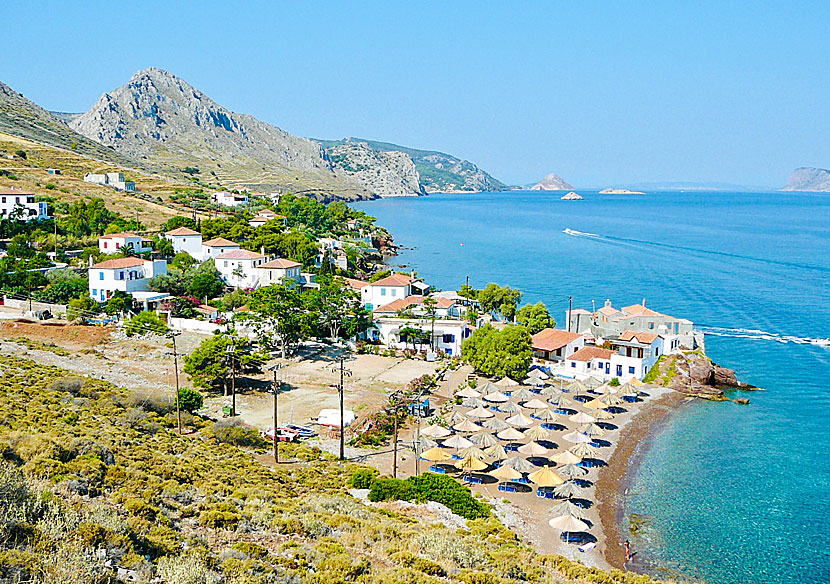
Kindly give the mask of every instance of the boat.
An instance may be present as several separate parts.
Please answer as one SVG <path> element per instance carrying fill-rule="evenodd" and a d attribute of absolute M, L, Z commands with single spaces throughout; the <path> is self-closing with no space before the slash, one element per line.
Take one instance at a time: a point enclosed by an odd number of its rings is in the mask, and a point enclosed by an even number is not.
<path fill-rule="evenodd" d="M 812 339 L 810 342 L 815 345 L 823 347 L 830 347 L 830 338 L 825 338 L 823 339 Z"/>

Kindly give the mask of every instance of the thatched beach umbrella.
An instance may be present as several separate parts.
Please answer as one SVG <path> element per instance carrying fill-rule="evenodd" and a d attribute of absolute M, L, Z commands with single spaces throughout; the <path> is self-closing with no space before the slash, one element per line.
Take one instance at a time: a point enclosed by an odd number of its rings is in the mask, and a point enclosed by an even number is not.
<path fill-rule="evenodd" d="M 570 451 L 562 451 L 551 457 L 551 461 L 552 460 L 561 465 L 578 464 L 582 459 L 581 457 Z"/>
<path fill-rule="evenodd" d="M 474 457 L 468 457 L 463 459 L 455 465 L 462 470 L 471 471 L 479 471 L 484 469 L 488 467 L 489 465 L 478 458 Z"/>
<path fill-rule="evenodd" d="M 569 452 L 573 454 L 578 457 L 585 458 L 597 458 L 600 454 L 598 449 L 592 445 L 588 443 L 581 443 L 569 449 Z"/>
<path fill-rule="evenodd" d="M 509 428 L 509 424 L 508 424 L 499 418 L 494 417 L 487 420 L 482 423 L 483 427 L 493 431 L 500 431 Z"/>
<path fill-rule="evenodd" d="M 503 460 L 508 458 L 508 454 L 502 445 L 497 443 L 488 447 L 483 450 L 487 455 L 492 457 L 498 460 Z"/>
<path fill-rule="evenodd" d="M 510 417 L 505 420 L 510 425 L 518 427 L 529 427 L 533 425 L 533 421 L 522 413 L 518 413 Z"/>
<path fill-rule="evenodd" d="M 601 409 L 607 407 L 607 404 L 602 401 L 598 398 L 595 398 L 585 403 L 584 406 L 585 408 L 593 410 Z"/>
<path fill-rule="evenodd" d="M 540 457 L 548 453 L 548 449 L 534 441 L 528 443 L 523 445 L 518 448 L 518 452 L 527 456 L 531 456 Z"/>
<path fill-rule="evenodd" d="M 499 432 L 495 435 L 501 440 L 512 441 L 524 439 L 524 434 L 520 431 L 511 427 L 509 427 Z"/>
<path fill-rule="evenodd" d="M 454 424 L 462 421 L 466 419 L 466 417 L 459 412 L 457 411 L 453 411 L 450 415 L 449 420 L 448 420 L 450 424 Z"/>
<path fill-rule="evenodd" d="M 512 392 L 511 393 L 511 399 L 516 400 L 529 400 L 535 398 L 537 395 L 525 388 L 521 388 L 517 390 Z"/>
<path fill-rule="evenodd" d="M 421 453 L 421 457 L 429 461 L 435 462 L 439 462 L 448 460 L 452 458 L 451 454 L 444 449 L 439 447 L 435 447 L 427 450 Z"/>
<path fill-rule="evenodd" d="M 465 420 L 454 425 L 453 429 L 459 432 L 476 432 L 481 431 L 482 427 L 476 424 L 469 419 L 465 419 Z"/>
<path fill-rule="evenodd" d="M 528 374 L 527 378 L 524 381 L 527 383 L 542 382 L 550 378 L 549 376 L 539 369 L 532 369 Z"/>
<path fill-rule="evenodd" d="M 485 459 L 486 455 L 480 447 L 476 445 L 471 445 L 471 446 L 458 450 L 458 455 L 464 458 L 475 457 L 481 459 Z"/>
<path fill-rule="evenodd" d="M 567 418 L 572 421 L 576 422 L 580 424 L 593 423 L 595 420 L 595 418 L 588 414 L 583 412 L 578 413 L 570 416 Z"/>
<path fill-rule="evenodd" d="M 547 409 L 549 404 L 536 398 L 530 400 L 523 403 L 522 406 L 525 408 L 534 410 Z"/>
<path fill-rule="evenodd" d="M 459 435 L 455 435 L 443 441 L 442 447 L 447 447 L 456 448 L 454 449 L 466 448 L 474 445 L 471 441 Z"/>
<path fill-rule="evenodd" d="M 543 409 L 534 411 L 533 416 L 543 421 L 551 421 L 556 419 L 556 414 L 548 408 Z"/>
<path fill-rule="evenodd" d="M 588 470 L 583 467 L 572 464 L 568 464 L 557 468 L 557 473 L 561 476 L 573 479 L 584 476 L 588 473 Z"/>
<path fill-rule="evenodd" d="M 588 423 L 590 424 L 585 424 L 579 427 L 578 431 L 591 437 L 596 436 L 601 437 L 605 435 L 607 431 L 594 423 Z"/>
<path fill-rule="evenodd" d="M 574 380 L 565 384 L 563 388 L 576 393 L 582 393 L 586 392 L 588 388 L 585 384 L 578 380 Z"/>
<path fill-rule="evenodd" d="M 481 389 L 482 394 L 485 395 L 491 393 L 496 393 L 502 391 L 500 387 L 491 382 L 487 382 Z"/>
<path fill-rule="evenodd" d="M 509 401 L 510 397 L 500 391 L 495 392 L 489 393 L 484 395 L 483 398 L 485 401 L 493 403 L 503 403 Z"/>
<path fill-rule="evenodd" d="M 591 414 L 599 421 L 605 420 L 609 420 L 614 418 L 614 414 L 603 409 L 598 409 Z"/>
<path fill-rule="evenodd" d="M 553 434 L 551 431 L 544 428 L 540 425 L 536 425 L 529 429 L 524 432 L 524 436 L 533 440 L 548 440 Z"/>
<path fill-rule="evenodd" d="M 549 525 L 553 528 L 566 533 L 566 541 L 568 532 L 581 531 L 585 530 L 589 527 L 585 522 L 578 518 L 568 514 L 565 514 L 550 520 Z"/>
<path fill-rule="evenodd" d="M 479 407 L 474 409 L 467 412 L 466 415 L 470 418 L 476 418 L 478 419 L 491 418 L 495 416 L 492 412 L 481 407 Z"/>
<path fill-rule="evenodd" d="M 421 432 L 420 431 L 421 435 L 428 436 L 434 438 L 443 438 L 448 436 L 452 434 L 450 430 L 442 426 L 435 424 L 426 426 Z"/>
<path fill-rule="evenodd" d="M 500 443 L 498 440 L 492 433 L 486 432 L 476 434 L 472 435 L 469 438 L 472 442 L 484 448 Z"/>
<path fill-rule="evenodd" d="M 575 431 L 567 434 L 563 435 L 563 439 L 575 444 L 582 443 L 588 443 L 592 441 L 590 437 L 580 432 Z"/>
<path fill-rule="evenodd" d="M 570 515 L 579 519 L 586 519 L 587 516 L 583 508 L 569 500 L 565 500 L 556 504 L 549 510 L 554 514 L 558 516 L 565 515 Z"/>
<path fill-rule="evenodd" d="M 509 413 L 511 414 L 520 412 L 521 408 L 517 404 L 513 402 L 508 402 L 499 406 L 499 410 L 505 413 Z"/>
<path fill-rule="evenodd" d="M 603 385 L 603 381 L 593 376 L 590 376 L 582 382 L 584 386 L 590 389 L 594 389 L 599 387 Z"/>
<path fill-rule="evenodd" d="M 571 399 L 567 397 L 562 394 L 557 394 L 547 399 L 548 403 L 554 407 L 566 407 L 573 403 Z"/>
<path fill-rule="evenodd" d="M 606 394 L 599 398 L 599 401 L 608 406 L 613 406 L 618 405 L 624 402 L 624 401 L 621 395 L 613 394 Z"/>
<path fill-rule="evenodd" d="M 454 394 L 457 396 L 464 398 L 481 398 L 481 393 L 469 387 L 467 387 Z"/>
<path fill-rule="evenodd" d="M 508 466 L 503 465 L 491 472 L 489 474 L 495 478 L 506 481 L 514 481 L 518 479 L 522 478 L 522 473 Z"/>
<path fill-rule="evenodd" d="M 513 456 L 504 460 L 501 466 L 506 466 L 511 468 L 520 472 L 531 472 L 537 469 L 538 467 L 530 462 L 519 456 Z"/>
<path fill-rule="evenodd" d="M 489 407 L 489 403 L 479 398 L 466 398 L 462 400 L 461 406 L 469 408 L 482 407 Z"/>
<path fill-rule="evenodd" d="M 420 451 L 424 451 L 437 446 L 437 442 L 425 436 L 421 436 L 418 442 Z"/>
<path fill-rule="evenodd" d="M 541 487 L 554 487 L 563 484 L 564 480 L 556 473 L 548 467 L 544 467 L 539 470 L 529 474 L 528 479 L 538 486 Z"/>
<path fill-rule="evenodd" d="M 581 496 L 585 492 L 583 488 L 576 484 L 573 480 L 570 480 L 565 482 L 565 483 L 554 488 L 553 492 L 556 497 L 565 498 L 571 498 Z"/>
<path fill-rule="evenodd" d="M 540 395 L 548 397 L 553 396 L 562 393 L 560 388 L 550 385 L 548 385 L 540 390 Z"/>
<path fill-rule="evenodd" d="M 520 385 L 518 381 L 516 381 L 509 377 L 504 377 L 495 383 L 498 386 L 505 387 L 509 387 L 516 386 Z"/>

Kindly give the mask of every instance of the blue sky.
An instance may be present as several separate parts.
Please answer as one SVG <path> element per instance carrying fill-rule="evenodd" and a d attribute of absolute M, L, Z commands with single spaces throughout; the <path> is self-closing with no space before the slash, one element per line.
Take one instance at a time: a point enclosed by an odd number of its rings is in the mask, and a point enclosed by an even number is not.
<path fill-rule="evenodd" d="M 84 111 L 103 93 L 125 83 L 134 72 L 152 65 L 172 71 L 233 111 L 249 113 L 299 135 L 322 138 L 358 136 L 448 152 L 471 160 L 505 182 L 525 184 L 554 171 L 576 186 L 602 186 L 649 181 L 716 181 L 780 187 L 795 166 L 830 166 L 830 44 L 826 4 L 799 2 L 527 2 L 510 9 L 505 2 L 284 2 L 239 3 L 217 2 L 50 2 L 6 0 L 0 4 L 4 48 L 0 55 L 0 79 L 49 110 Z"/>

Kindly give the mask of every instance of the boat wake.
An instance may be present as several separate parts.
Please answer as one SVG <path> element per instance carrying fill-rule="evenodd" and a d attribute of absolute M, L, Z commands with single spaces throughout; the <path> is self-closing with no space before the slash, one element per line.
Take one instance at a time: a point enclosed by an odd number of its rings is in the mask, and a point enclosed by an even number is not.
<path fill-rule="evenodd" d="M 731 328 L 699 326 L 695 329 L 707 335 L 723 337 L 737 338 L 741 338 L 753 340 L 759 340 L 772 341 L 784 344 L 789 344 L 812 345 L 830 348 L 830 338 L 821 338 L 801 337 L 770 332 L 757 329 Z"/>

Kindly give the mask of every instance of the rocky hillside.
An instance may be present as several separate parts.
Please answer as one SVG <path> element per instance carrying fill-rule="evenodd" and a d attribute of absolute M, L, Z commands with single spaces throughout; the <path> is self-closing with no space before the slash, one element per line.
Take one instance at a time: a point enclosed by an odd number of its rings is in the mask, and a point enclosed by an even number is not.
<path fill-rule="evenodd" d="M 180 173 L 187 167 L 198 168 L 202 176 L 227 188 L 245 187 L 260 191 L 281 190 L 327 198 L 335 197 L 350 199 L 367 198 L 372 196 L 346 175 L 337 171 L 320 145 L 314 141 L 298 137 L 246 114 L 238 114 L 221 106 L 183 80 L 164 70 L 150 68 L 136 73 L 127 84 L 103 95 L 88 111 L 72 119 L 68 125 L 77 132 L 128 157 L 157 164 L 172 173 Z"/>
<path fill-rule="evenodd" d="M 540 181 L 529 186 L 527 190 L 546 191 L 572 190 L 574 188 L 562 178 L 552 172 Z"/>
<path fill-rule="evenodd" d="M 349 141 L 345 143 L 333 146 L 327 150 L 330 160 L 343 172 L 353 178 L 370 193 L 384 197 L 411 196 L 420 196 L 426 194 L 417 169 L 411 158 L 403 152 L 391 151 L 377 151 L 364 142 Z"/>
<path fill-rule="evenodd" d="M 787 191 L 830 192 L 830 170 L 808 167 L 803 167 L 794 170 L 791 174 L 788 183 L 780 190 Z"/>
<path fill-rule="evenodd" d="M 405 154 L 411 159 L 420 176 L 420 181 L 425 192 L 477 192 L 498 191 L 508 188 L 505 184 L 494 178 L 471 162 L 440 152 L 414 149 L 390 143 L 354 138 L 347 138 L 339 141 L 319 141 L 328 151 L 340 145 L 352 143 L 363 143 L 379 152 L 397 152 Z"/>
<path fill-rule="evenodd" d="M 104 146 L 74 131 L 61 120 L 0 81 L 0 132 L 48 146 L 67 150 L 99 160 L 127 166 L 141 166 L 134 161 L 110 148 Z"/>

